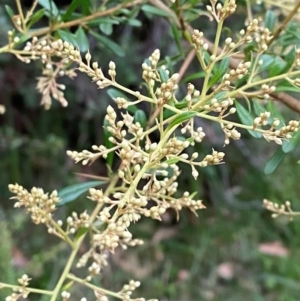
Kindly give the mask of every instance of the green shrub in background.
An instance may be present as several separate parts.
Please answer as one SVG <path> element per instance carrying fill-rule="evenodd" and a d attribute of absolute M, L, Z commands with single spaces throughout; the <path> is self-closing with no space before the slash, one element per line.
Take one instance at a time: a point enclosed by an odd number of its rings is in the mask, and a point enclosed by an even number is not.
<path fill-rule="evenodd" d="M 17 13 L 7 5 L 6 9 L 15 28 L 8 32 L 8 44 L 0 49 L 0 53 L 11 53 L 23 62 L 30 64 L 36 60 L 42 63 L 43 69 L 37 81 L 37 89 L 41 94 L 41 104 L 50 109 L 53 100 L 57 100 L 65 108 L 68 104 L 66 86 L 59 81 L 63 76 L 74 78 L 78 69 L 89 77 L 99 89 L 106 89 L 115 104 L 106 106 L 102 132 L 104 142 L 100 145 L 93 145 L 91 150 L 67 151 L 68 156 L 85 166 L 101 158 L 105 159 L 107 164 L 107 174 L 96 181 L 82 183 L 48 194 L 38 187 L 29 191 L 18 184 L 8 185 L 16 200 L 15 207 L 25 206 L 35 224 L 45 224 L 49 232 L 68 244 L 71 250 L 69 257 L 50 290 L 36 289 L 30 286 L 30 278 L 25 274 L 18 280 L 20 285 L 0 284 L 4 288 L 13 288 L 14 292 L 5 300 L 14 300 L 35 293 L 48 296 L 51 301 L 72 299 L 72 290 L 78 292 L 77 286 L 82 285 L 94 292 L 97 299 L 102 301 L 112 297 L 124 300 L 146 300 L 131 297 L 132 292 L 140 285 L 139 281 L 131 280 L 118 291 L 110 291 L 98 283 L 97 278 L 108 262 L 108 257 L 121 247 L 143 245 L 143 240 L 135 239 L 129 227 L 144 216 L 160 221 L 168 209 L 173 209 L 178 217 L 180 210 L 186 207 L 194 213 L 205 207 L 202 201 L 195 198 L 197 191 L 184 191 L 180 177 L 182 166 L 187 165 L 190 169 L 184 169 L 186 181 L 195 181 L 211 165 L 222 164 L 226 151 L 222 147 L 241 139 L 242 133 L 273 142 L 281 146 L 265 165 L 265 172 L 269 174 L 275 171 L 286 155 L 297 147 L 299 142 L 299 122 L 295 120 L 285 121 L 273 100 L 280 101 L 295 112 L 300 112 L 298 101 L 289 92 L 296 93 L 299 89 L 299 79 L 300 51 L 297 47 L 298 41 L 293 32 L 298 29 L 297 24 L 292 21 L 300 5 L 295 2 L 280 26 L 277 15 L 262 4 L 256 5 L 255 10 L 260 17 L 254 18 L 251 12 L 251 3 L 247 1 L 239 7 L 235 1 L 212 2 L 208 5 L 192 1 L 148 1 L 110 1 L 100 4 L 95 2 L 74 0 L 66 10 L 59 10 L 53 1 L 35 1 L 31 9 L 25 13 L 20 2 L 16 1 Z M 162 18 L 168 20 L 176 54 L 162 60 L 159 49 L 153 49 L 151 54 L 141 65 L 140 71 L 134 74 L 135 78 L 143 78 L 139 89 L 132 89 L 122 84 L 117 63 L 110 61 L 106 66 L 96 62 L 88 51 L 91 38 L 124 60 L 126 55 L 122 47 L 109 37 L 113 32 L 113 25 L 141 26 L 139 19 L 141 12 L 156 21 Z M 88 205 L 79 213 L 70 213 L 62 219 L 56 217 L 54 213 L 57 208 L 71 202 L 89 189 L 89 198 L 96 203 L 92 211 Z M 214 128 L 223 141 L 217 144 L 218 149 L 199 149 L 206 139 L 206 127 Z M 276 215 L 295 215 L 288 202 L 280 206 L 266 200 L 263 204 Z M 212 41 L 199 29 L 193 25 L 200 16 L 215 25 Z M 230 20 L 238 9 L 244 10 L 244 6 L 249 9 L 243 28 L 230 28 Z M 188 74 L 188 66 L 197 60 L 196 72 Z M 86 267 L 86 271 L 79 278 L 74 267 Z M 82 254 L 79 250 L 87 239 L 91 244 Z M 45 17 L 49 22 L 49 26 L 39 28 L 39 23 Z M 121 75 L 126 76 L 127 70 L 123 68 Z M 80 300 L 86 300 L 84 293 Z M 94 188 L 103 185 L 102 189 Z"/>

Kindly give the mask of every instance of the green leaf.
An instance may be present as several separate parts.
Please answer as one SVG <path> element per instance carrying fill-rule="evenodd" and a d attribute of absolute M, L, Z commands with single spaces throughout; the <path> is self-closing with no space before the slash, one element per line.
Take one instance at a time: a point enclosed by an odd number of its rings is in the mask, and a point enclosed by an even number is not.
<path fill-rule="evenodd" d="M 89 48 L 89 42 L 84 30 L 83 29 L 82 27 L 79 27 L 76 32 L 75 34 L 75 38 L 77 45 L 77 46 L 81 52 L 86 52 Z"/>
<path fill-rule="evenodd" d="M 70 3 L 66 12 L 62 17 L 62 21 L 64 21 L 69 20 L 69 19 L 74 11 L 79 7 L 80 4 L 81 6 L 82 0 L 74 0 Z M 85 1 L 87 0 L 83 0 Z"/>
<path fill-rule="evenodd" d="M 109 49 L 114 53 L 121 57 L 124 57 L 125 55 L 125 51 L 116 43 L 110 39 L 102 35 L 100 35 L 94 32 L 91 32 L 91 33 L 101 44 Z"/>
<path fill-rule="evenodd" d="M 173 38 L 175 41 L 177 48 L 182 55 L 183 53 L 181 41 L 182 35 L 180 29 L 179 31 L 176 25 L 175 27 L 175 25 L 171 23 L 171 26 Z"/>
<path fill-rule="evenodd" d="M 111 23 L 100 23 L 99 27 L 102 32 L 106 35 L 111 35 L 113 31 L 113 27 Z"/>
<path fill-rule="evenodd" d="M 46 11 L 43 7 L 43 9 L 41 9 L 35 12 L 30 19 L 29 23 L 28 24 L 28 28 L 29 28 L 41 19 L 45 14 L 45 10 Z"/>
<path fill-rule="evenodd" d="M 59 11 L 55 3 L 53 2 L 55 1 L 49 0 L 38 0 L 38 3 L 43 7 L 49 12 L 50 12 L 50 16 L 54 17 L 58 17 L 60 15 L 59 12 Z"/>
<path fill-rule="evenodd" d="M 120 21 L 123 21 L 123 19 L 115 17 L 114 19 L 110 18 L 98 18 L 94 20 L 89 21 L 87 24 L 91 26 L 95 26 L 99 25 L 100 27 L 100 24 L 104 23 L 105 24 L 120 24 Z"/>
<path fill-rule="evenodd" d="M 298 92 L 299 94 L 300 90 L 300 87 L 295 86 L 293 85 L 289 82 L 285 80 L 283 81 L 282 81 L 276 85 L 276 90 L 274 91 L 279 92 Z"/>
<path fill-rule="evenodd" d="M 182 109 L 187 108 L 189 103 L 186 101 L 183 101 L 176 103 L 175 106 L 177 109 Z"/>
<path fill-rule="evenodd" d="M 264 173 L 266 174 L 270 174 L 274 172 L 279 166 L 285 157 L 286 155 L 280 147 L 274 154 L 266 163 L 266 164 L 264 168 Z"/>
<path fill-rule="evenodd" d="M 269 68 L 269 77 L 273 77 L 277 75 L 282 74 L 282 70 L 285 68 L 286 64 L 286 62 L 279 56 L 275 56 L 274 59 L 274 61 Z"/>
<path fill-rule="evenodd" d="M 208 86 L 210 87 L 212 86 L 220 80 L 224 75 L 228 69 L 230 61 L 229 57 L 225 57 L 227 58 L 223 58 L 220 63 L 216 63 L 216 64 L 213 70 L 212 74 L 213 74 L 209 81 Z"/>
<path fill-rule="evenodd" d="M 135 27 L 140 27 L 142 26 L 142 22 L 140 20 L 136 19 L 129 19 L 125 22 L 129 25 Z"/>
<path fill-rule="evenodd" d="M 205 77 L 206 73 L 203 71 L 199 71 L 201 72 L 194 73 L 186 77 L 182 80 L 182 83 L 191 82 L 189 81 L 193 80 Z"/>
<path fill-rule="evenodd" d="M 254 100 L 256 101 L 252 101 L 254 111 L 257 116 L 258 116 L 262 113 L 266 111 L 265 107 L 264 107 L 260 104 L 258 100 Z"/>
<path fill-rule="evenodd" d="M 104 142 L 104 146 L 108 149 L 112 148 L 115 145 L 108 139 L 113 135 L 107 130 L 107 126 L 109 126 L 109 123 L 105 118 L 103 124 L 104 128 L 103 133 Z M 111 167 L 112 167 L 114 156 L 114 152 L 112 151 L 108 153 L 107 156 L 106 160 L 108 165 Z"/>
<path fill-rule="evenodd" d="M 178 158 L 173 158 L 165 161 L 164 163 L 166 163 L 170 165 L 175 164 L 179 162 L 179 158 L 177 157 Z"/>
<path fill-rule="evenodd" d="M 255 117 L 250 114 L 238 101 L 235 101 L 235 106 L 237 110 L 237 113 L 242 123 L 246 125 L 253 125 L 253 121 Z M 247 130 L 250 134 L 251 135 L 256 138 L 260 138 L 262 137 L 261 133 L 250 130 Z"/>
<path fill-rule="evenodd" d="M 258 58 L 263 61 L 262 65 L 259 66 L 259 72 L 261 72 L 268 69 L 274 62 L 274 55 L 267 54 L 263 54 Z"/>
<path fill-rule="evenodd" d="M 57 206 L 61 206 L 73 201 L 81 195 L 86 192 L 91 188 L 107 183 L 104 181 L 88 181 L 90 182 L 80 183 L 76 184 L 65 187 L 58 191 L 58 196 L 61 200 L 55 205 Z"/>
<path fill-rule="evenodd" d="M 293 151 L 295 148 L 299 146 L 300 142 L 300 131 L 299 129 L 292 138 L 288 141 L 284 141 L 282 145 L 282 149 L 284 153 L 287 153 Z"/>
<path fill-rule="evenodd" d="M 172 15 L 160 9 L 150 5 L 145 4 L 140 8 L 146 13 L 147 13 L 160 16 L 168 17 L 172 17 Z"/>
<path fill-rule="evenodd" d="M 269 111 L 270 112 L 272 117 L 277 119 L 280 120 L 280 124 L 279 125 L 280 127 L 284 126 L 285 121 L 282 115 L 276 107 L 275 103 L 273 102 L 275 101 L 270 100 L 269 102 L 268 100 L 267 107 L 267 111 Z"/>
<path fill-rule="evenodd" d="M 285 67 L 283 69 L 282 67 L 281 73 L 286 73 L 291 68 L 295 61 L 296 53 L 296 49 L 293 47 L 289 52 L 288 54 L 284 56 L 284 60 L 286 63 Z"/>
<path fill-rule="evenodd" d="M 147 123 L 147 117 L 144 111 L 139 109 L 135 112 L 134 119 L 134 121 L 137 122 L 139 122 L 142 127 L 145 131 Z"/>
<path fill-rule="evenodd" d="M 13 19 L 14 13 L 10 6 L 9 5 L 5 5 L 6 12 L 7 12 L 11 19 L 12 17 Z"/>
<path fill-rule="evenodd" d="M 89 229 L 90 228 L 87 228 L 83 227 L 79 229 L 76 234 L 75 239 L 76 240 L 86 233 Z"/>
<path fill-rule="evenodd" d="M 274 30 L 274 29 L 277 17 L 276 16 L 274 12 L 270 10 L 267 10 L 265 18 L 265 27 L 269 29 L 272 33 Z"/>
<path fill-rule="evenodd" d="M 32 37 L 24 35 L 20 36 L 18 34 L 19 40 L 16 44 L 19 45 L 23 43 L 32 38 Z"/>
<path fill-rule="evenodd" d="M 167 72 L 165 71 L 167 70 L 165 70 L 160 67 L 158 70 L 160 77 L 160 78 L 163 83 L 164 83 L 165 81 L 166 83 L 169 78 L 169 76 Z"/>
<path fill-rule="evenodd" d="M 119 90 L 112 88 L 111 88 L 107 90 L 107 93 L 113 100 L 118 97 L 121 97 L 127 100 L 128 100 L 127 96 L 122 92 Z"/>
<path fill-rule="evenodd" d="M 178 115 L 171 121 L 166 130 L 166 131 L 170 130 L 175 126 L 193 118 L 197 113 L 196 111 L 185 111 L 187 112 L 183 112 Z"/>
<path fill-rule="evenodd" d="M 64 41 L 71 43 L 73 46 L 78 48 L 80 46 L 77 43 L 77 41 L 75 35 L 69 32 L 70 31 L 62 30 L 57 30 L 57 32 L 60 38 Z"/>

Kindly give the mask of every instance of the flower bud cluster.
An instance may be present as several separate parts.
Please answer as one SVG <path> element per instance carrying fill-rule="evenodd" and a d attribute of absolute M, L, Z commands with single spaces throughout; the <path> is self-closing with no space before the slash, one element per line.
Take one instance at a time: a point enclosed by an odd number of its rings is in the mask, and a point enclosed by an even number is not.
<path fill-rule="evenodd" d="M 129 301 L 133 300 L 132 298 L 131 300 L 131 296 L 132 294 L 135 290 L 137 288 L 140 286 L 140 282 L 138 281 L 130 280 L 129 283 L 124 285 L 122 289 L 119 293 L 122 297 L 122 300 L 125 301 Z M 137 298 L 139 299 L 134 299 L 134 300 L 139 301 L 142 301 L 143 298 Z M 145 299 L 143 300 L 145 301 Z"/>
<path fill-rule="evenodd" d="M 238 66 L 235 70 L 233 69 L 231 69 L 229 73 L 225 73 L 223 77 L 223 81 L 222 83 L 223 89 L 225 89 L 229 87 L 231 83 L 232 82 L 233 82 L 244 77 L 249 71 L 250 65 L 251 67 L 251 62 L 240 62 Z"/>
<path fill-rule="evenodd" d="M 218 1 L 211 1 L 213 5 L 212 6 L 208 5 L 206 7 L 207 9 L 212 15 L 216 20 L 218 22 L 225 19 L 235 12 L 237 6 L 235 0 L 229 0 L 229 2 L 224 6 L 220 3 L 215 3 Z"/>
<path fill-rule="evenodd" d="M 158 97 L 157 102 L 158 105 L 162 105 L 168 102 L 172 97 L 175 91 L 178 89 L 177 80 L 179 76 L 179 74 L 178 73 L 174 73 L 167 81 L 167 82 L 162 83 L 161 86 L 156 89 L 155 93 L 157 97 Z"/>
<path fill-rule="evenodd" d="M 264 198 L 263 203 L 264 208 L 265 208 L 270 211 L 273 212 L 272 217 L 275 218 L 279 216 L 279 215 L 283 215 L 290 216 L 291 220 L 292 219 L 294 212 L 291 208 L 291 203 L 288 201 L 285 202 L 285 204 L 278 204 L 270 201 Z"/>
<path fill-rule="evenodd" d="M 298 131 L 299 129 L 299 122 L 294 120 L 289 121 L 289 124 L 286 126 L 281 127 L 283 128 L 277 129 L 272 129 L 276 126 L 274 126 L 274 122 L 276 123 L 275 125 L 279 125 L 277 120 L 275 120 L 273 123 L 272 127 L 268 132 L 263 134 L 263 137 L 268 141 L 273 141 L 278 144 L 281 145 L 282 145 L 283 141 L 283 139 L 288 139 L 292 138 L 292 134 Z"/>
<path fill-rule="evenodd" d="M 231 98 L 226 99 L 219 102 L 220 101 L 216 98 L 212 98 L 210 101 L 210 103 L 205 104 L 203 107 L 204 110 L 208 111 L 219 112 L 217 113 L 225 112 L 228 108 L 234 104 L 233 99 Z M 234 114 L 236 112 L 235 108 L 231 108 L 229 111 L 230 114 Z"/>
<path fill-rule="evenodd" d="M 183 141 L 178 139 L 177 137 L 172 137 L 174 138 L 169 139 L 165 145 L 159 152 L 160 156 L 164 157 L 170 155 L 179 155 L 183 150 L 187 148 L 190 144 L 188 140 Z"/>
<path fill-rule="evenodd" d="M 61 293 L 62 301 L 66 301 L 70 298 L 71 294 L 69 292 L 65 291 L 64 291 Z"/>
<path fill-rule="evenodd" d="M 54 54 L 53 50 L 46 39 L 40 40 L 39 41 L 37 37 L 33 37 L 32 40 L 27 42 L 23 50 L 26 52 L 28 52 L 28 56 L 23 57 L 25 58 L 20 57 L 21 60 L 26 63 L 30 63 L 31 61 L 32 60 L 41 59 L 42 63 L 44 64 L 48 61 L 50 56 Z"/>
<path fill-rule="evenodd" d="M 91 188 L 89 190 L 90 195 L 91 196 L 87 197 L 93 201 L 97 201 L 99 203 L 103 204 L 107 204 L 111 203 L 111 199 L 109 197 L 105 196 L 102 190 L 103 189 L 99 189 Z"/>
<path fill-rule="evenodd" d="M 225 142 L 224 140 L 225 145 L 228 145 L 230 143 L 230 139 L 237 140 L 239 140 L 241 137 L 241 135 L 236 129 L 232 123 L 225 124 L 221 123 L 221 127 L 225 135 Z"/>
<path fill-rule="evenodd" d="M 291 120 L 287 126 L 284 126 L 277 131 L 275 131 L 276 136 L 277 135 L 288 139 L 291 138 L 290 134 L 291 134 L 298 131 L 299 129 L 299 121 L 293 120 Z"/>
<path fill-rule="evenodd" d="M 128 107 L 128 102 L 125 98 L 121 97 L 116 97 L 114 100 L 116 103 L 118 107 L 118 109 L 127 109 Z"/>
<path fill-rule="evenodd" d="M 79 217 L 78 218 L 78 214 L 75 212 L 72 213 L 72 216 L 67 217 L 68 231 L 66 231 L 73 234 L 74 233 L 81 228 L 88 228 L 90 224 L 89 222 L 90 218 L 90 217 L 86 212 L 81 213 Z"/>
<path fill-rule="evenodd" d="M 148 84 L 150 88 L 153 88 L 156 81 L 160 81 L 160 79 L 159 75 L 157 71 L 157 64 L 160 58 L 160 50 L 158 49 L 156 49 L 151 55 L 149 58 L 150 66 L 146 63 L 143 63 L 142 66 L 143 71 L 142 76 L 142 77 Z"/>
<path fill-rule="evenodd" d="M 205 136 L 205 134 L 202 127 L 198 127 L 195 131 L 194 128 L 189 124 L 188 124 L 183 128 L 181 129 L 181 133 L 184 134 L 186 134 L 186 132 L 189 132 L 191 137 L 195 140 L 193 141 L 189 144 L 194 145 L 194 141 L 197 142 L 198 143 L 202 142 L 202 141 Z"/>
<path fill-rule="evenodd" d="M 32 279 L 28 277 L 29 276 L 25 274 L 23 275 L 22 276 L 22 277 L 18 279 L 19 284 L 23 287 L 25 287 L 29 285 L 29 281 Z"/>
<path fill-rule="evenodd" d="M 119 168 L 119 172 L 121 171 L 126 172 L 124 173 L 130 172 L 130 167 L 133 166 L 137 166 L 134 170 L 135 172 L 139 172 L 140 166 L 144 164 L 144 158 L 147 160 L 147 157 L 144 157 L 142 153 L 140 147 L 137 149 L 126 140 L 123 140 L 121 144 L 121 148 L 118 155 L 119 156 L 121 160 L 121 164 Z"/>
<path fill-rule="evenodd" d="M 76 75 L 74 68 L 70 67 L 70 60 L 79 58 L 81 53 L 70 44 L 61 40 L 51 42 L 51 40 L 45 39 L 38 39 L 37 37 L 33 37 L 31 41 L 27 42 L 23 50 L 23 54 L 16 56 L 25 63 L 29 63 L 33 60 L 40 59 L 44 65 L 42 76 L 38 77 L 37 89 L 42 95 L 41 104 L 45 106 L 46 109 L 49 109 L 51 105 L 52 99 L 58 100 L 63 106 L 67 106 L 67 101 L 64 96 L 64 92 L 65 86 L 57 83 L 57 79 L 62 76 L 67 76 L 73 79 Z M 61 60 L 56 60 L 58 56 Z M 55 55 L 56 59 L 52 60 Z"/>
<path fill-rule="evenodd" d="M 86 253 L 81 256 L 76 266 L 78 268 L 80 268 L 86 266 L 87 263 L 90 258 L 92 258 L 93 262 L 97 263 L 100 267 L 104 267 L 108 265 L 108 260 L 107 262 L 108 254 L 101 252 L 103 253 L 98 253 L 95 249 L 91 248 Z"/>
<path fill-rule="evenodd" d="M 247 27 L 246 30 L 246 32 L 242 30 L 240 33 L 241 36 L 246 37 L 246 43 L 247 42 L 251 42 L 252 40 L 252 39 L 251 35 L 255 33 L 259 32 L 260 28 L 258 19 L 253 19 Z M 250 38 L 247 39 L 247 37 L 248 37 Z"/>
<path fill-rule="evenodd" d="M 197 51 L 201 51 L 204 50 L 204 51 L 208 50 L 208 44 L 203 40 L 203 36 L 204 36 L 203 32 L 200 31 L 196 29 L 193 31 L 192 38 L 193 44 L 195 48 Z"/>
<path fill-rule="evenodd" d="M 96 154 L 91 152 L 87 150 L 84 150 L 81 152 L 67 150 L 67 155 L 75 161 L 75 163 L 82 161 L 83 166 L 88 164 L 88 162 L 93 161 L 101 156 L 105 157 L 103 158 L 107 157 L 107 151 L 105 147 L 103 146 L 93 146 L 93 149 L 98 148 L 99 151 L 100 149 L 100 153 Z"/>
<path fill-rule="evenodd" d="M 48 225 L 52 218 L 52 214 L 56 208 L 56 204 L 59 200 L 57 195 L 57 191 L 53 191 L 49 197 L 48 193 L 44 193 L 43 189 L 39 188 L 32 188 L 30 193 L 21 186 L 17 184 L 9 184 L 9 190 L 13 193 L 17 195 L 11 198 L 19 200 L 15 203 L 14 207 L 20 207 L 24 206 L 31 216 L 32 220 L 36 225 L 42 223 Z"/>
<path fill-rule="evenodd" d="M 101 268 L 101 267 L 97 262 L 93 262 L 91 266 L 88 268 L 89 274 L 92 277 L 96 275 L 100 274 Z"/>
<path fill-rule="evenodd" d="M 259 126 L 266 126 L 268 124 L 268 120 L 270 117 L 271 113 L 269 112 L 263 112 L 265 113 L 261 113 L 260 116 L 255 118 L 253 122 L 253 129 L 254 129 Z"/>
<path fill-rule="evenodd" d="M 213 150 L 212 154 L 206 155 L 204 159 L 201 161 L 199 165 L 202 167 L 206 167 L 208 165 L 214 165 L 222 163 L 223 157 L 224 159 L 225 153 L 223 152 L 218 152 L 214 150 Z"/>
<path fill-rule="evenodd" d="M 25 274 L 20 278 L 19 277 L 18 281 L 21 286 L 22 287 L 18 287 L 14 288 L 14 291 L 16 292 L 13 293 L 4 300 L 8 301 L 16 301 L 22 299 L 27 299 L 27 298 L 29 294 L 30 293 L 26 287 L 29 285 L 29 281 L 32 279 Z M 1 290 L 1 285 L 0 288 Z"/>
<path fill-rule="evenodd" d="M 197 101 L 197 97 L 198 99 L 200 95 L 200 91 L 194 88 L 196 87 L 192 84 L 190 82 L 187 87 L 187 94 L 185 98 L 186 101 L 191 104 L 195 101 Z M 190 105 L 189 106 L 190 108 Z"/>
<path fill-rule="evenodd" d="M 130 224 L 129 220 L 125 222 L 119 219 L 115 222 L 108 220 L 105 221 L 109 223 L 108 224 L 107 229 L 101 233 L 93 235 L 93 243 L 95 247 L 99 247 L 100 252 L 105 251 L 103 250 L 108 250 L 112 252 L 120 245 L 124 250 L 129 246 L 134 246 L 143 244 L 142 240 L 132 238 L 132 234 L 126 229 Z"/>
<path fill-rule="evenodd" d="M 269 99 L 270 96 L 268 95 L 272 93 L 276 90 L 276 87 L 274 86 L 270 86 L 266 84 L 263 84 L 261 87 L 261 88 L 263 95 L 264 99 Z"/>
<path fill-rule="evenodd" d="M 265 52 L 268 48 L 268 44 L 272 38 L 272 34 L 268 28 L 260 28 L 259 32 L 256 36 L 255 41 L 258 45 L 258 51 L 261 52 Z"/>
<path fill-rule="evenodd" d="M 108 73 L 110 76 L 113 82 L 114 80 L 115 82 L 116 72 L 116 66 L 114 62 L 112 61 L 110 61 L 109 65 L 109 69 Z"/>
<path fill-rule="evenodd" d="M 196 211 L 197 210 L 205 209 L 206 207 L 203 205 L 202 200 L 194 200 L 192 195 L 189 194 L 189 192 L 184 192 L 181 198 L 177 199 L 173 199 L 169 201 L 169 206 L 177 212 L 178 215 L 180 213 L 178 212 L 184 208 L 187 208 L 193 212 L 193 213 L 197 214 Z"/>

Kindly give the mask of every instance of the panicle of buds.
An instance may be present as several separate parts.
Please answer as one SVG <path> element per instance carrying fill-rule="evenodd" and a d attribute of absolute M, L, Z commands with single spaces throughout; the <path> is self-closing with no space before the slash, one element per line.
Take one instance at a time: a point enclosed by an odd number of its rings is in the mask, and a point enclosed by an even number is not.
<path fill-rule="evenodd" d="M 294 218 L 292 217 L 300 214 L 300 212 L 294 212 L 291 208 L 291 203 L 288 201 L 287 201 L 283 204 L 278 204 L 274 202 L 264 199 L 263 202 L 263 207 L 272 212 L 273 212 L 272 217 L 275 218 L 282 215 L 287 216 L 292 220 Z"/>
<path fill-rule="evenodd" d="M 59 200 L 57 195 L 57 191 L 53 191 L 49 196 L 48 193 L 44 193 L 43 189 L 39 188 L 32 188 L 30 192 L 29 192 L 21 186 L 17 184 L 9 184 L 9 190 L 17 196 L 11 198 L 19 200 L 15 203 L 15 207 L 22 207 L 24 206 L 31 216 L 33 222 L 37 224 L 43 223 L 48 225 L 52 218 L 52 214 L 56 208 L 56 204 Z"/>
<path fill-rule="evenodd" d="M 251 67 L 251 62 L 240 62 L 237 68 L 235 69 L 231 69 L 229 73 L 225 73 L 223 77 L 222 87 L 223 89 L 227 89 L 230 85 L 232 81 L 233 82 L 244 77 L 249 71 L 250 65 Z"/>
<path fill-rule="evenodd" d="M 228 145 L 230 143 L 230 139 L 237 140 L 239 140 L 241 137 L 241 135 L 236 129 L 232 123 L 227 123 L 229 124 L 221 124 L 221 127 L 225 135 L 225 142 L 224 140 L 225 145 Z"/>

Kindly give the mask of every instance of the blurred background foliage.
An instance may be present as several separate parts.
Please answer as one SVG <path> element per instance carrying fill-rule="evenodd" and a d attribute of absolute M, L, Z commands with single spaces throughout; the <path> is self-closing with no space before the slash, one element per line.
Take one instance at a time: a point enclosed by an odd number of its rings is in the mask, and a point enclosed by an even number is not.
<path fill-rule="evenodd" d="M 115 254 L 110 259 L 110 263 L 99 282 L 105 287 L 118 290 L 127 279 L 134 278 L 143 282 L 138 294 L 146 298 L 155 297 L 163 301 L 204 300 L 280 300 L 293 301 L 299 300 L 300 288 L 300 221 L 289 222 L 286 218 L 271 219 L 270 213 L 262 210 L 262 199 L 266 197 L 276 202 L 291 201 L 295 209 L 300 209 L 299 190 L 300 169 L 296 163 L 299 158 L 299 147 L 289 154 L 275 172 L 269 175 L 264 175 L 264 165 L 280 146 L 251 137 L 248 133 L 244 133 L 244 138 L 230 143 L 226 148 L 225 164 L 201 169 L 197 182 L 191 178 L 189 169 L 184 166 L 180 181 L 180 187 L 185 190 L 196 191 L 207 207 L 196 217 L 189 212 L 183 212 L 178 223 L 174 212 L 167 212 L 161 223 L 150 220 L 145 220 L 137 224 L 133 231 L 136 235 L 145 239 L 145 246 Z M 16 282 L 16 277 L 26 273 L 33 278 L 32 286 L 51 288 L 64 263 L 65 246 L 47 234 L 45 228 L 34 226 L 24 212 L 14 209 L 6 185 L 17 182 L 29 190 L 32 186 L 42 187 L 46 192 L 88 180 L 75 172 L 97 175 L 106 175 L 107 168 L 104 161 L 99 161 L 91 166 L 74 165 L 66 155 L 68 149 L 76 150 L 89 149 L 92 144 L 103 144 L 103 119 L 107 105 L 112 102 L 106 90 L 98 90 L 88 77 L 79 73 L 74 81 L 66 81 L 66 94 L 69 104 L 66 109 L 54 102 L 49 112 L 39 105 L 40 95 L 35 91 L 36 78 L 40 73 L 40 63 L 25 65 L 12 56 L 3 53 L 0 57 L 0 79 L 1 101 L 6 107 L 6 114 L 0 117 L 0 230 L 1 236 L 0 281 Z M 186 55 L 186 42 L 178 43 L 180 32 L 176 31 L 164 17 L 154 13 L 145 5 L 143 10 L 124 10 L 120 15 L 99 21 L 98 30 L 87 35 L 89 48 L 94 60 L 104 67 L 112 60 L 116 62 L 118 82 L 132 89 L 140 89 L 141 63 L 158 47 L 161 51 L 161 56 L 172 73 L 179 69 Z M 203 12 L 208 1 L 180 1 L 190 7 L 186 17 L 194 28 L 204 31 L 208 38 L 213 38 L 215 26 Z M 264 18 L 268 8 L 249 1 L 237 1 L 239 11 L 226 22 L 228 32 L 235 32 L 243 27 L 250 6 L 252 13 Z M 207 134 L 205 141 L 191 150 L 206 154 L 213 148 L 221 150 L 223 146 L 223 133 L 213 124 L 197 120 Z M 8 4 L 14 9 L 13 2 L 0 0 L 0 45 L 6 44 L 6 32 L 12 27 L 4 5 Z M 81 197 L 76 201 L 58 209 L 57 215 L 63 217 L 72 212 L 91 206 L 85 197 Z M 181 82 L 192 82 L 197 87 L 201 87 L 199 64 L 194 60 Z M 276 102 L 277 109 L 288 120 L 298 115 Z M 67 11 L 71 1 L 55 1 L 58 10 Z M 287 44 L 299 46 L 299 36 L 290 34 Z M 59 35 L 76 34 L 78 27 Z M 47 26 L 47 21 L 42 18 L 36 26 Z M 31 296 L 28 300 L 44 301 L 48 299 Z M 85 1 L 96 8 L 101 1 Z M 80 298 L 82 291 L 74 292 L 73 299 Z M 29 9 L 32 1 L 24 0 L 23 5 Z M 297 19 L 290 26 L 299 29 Z M 108 1 L 108 6 L 113 5 L 119 1 Z M 276 12 L 276 7 L 268 6 L 270 10 Z M 108 43 L 105 38 L 121 47 Z M 181 91 L 184 96 L 185 87 L 184 83 Z"/>

